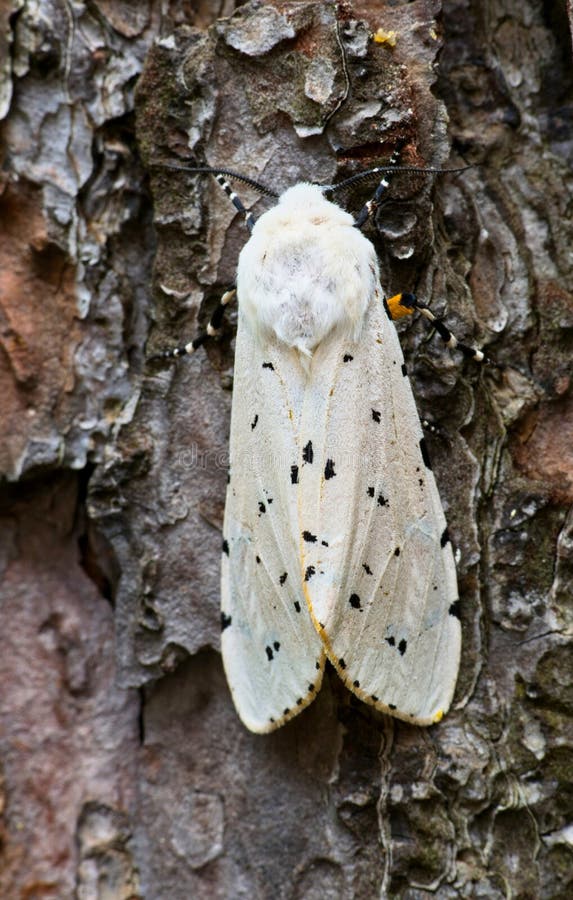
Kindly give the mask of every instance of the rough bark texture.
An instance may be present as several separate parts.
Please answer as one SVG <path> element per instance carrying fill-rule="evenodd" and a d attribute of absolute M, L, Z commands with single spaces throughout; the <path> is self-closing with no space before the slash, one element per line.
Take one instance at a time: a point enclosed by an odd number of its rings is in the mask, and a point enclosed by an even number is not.
<path fill-rule="evenodd" d="M 571 638 L 573 581 L 573 335 L 571 187 L 572 91 L 570 4 L 492 0 L 389 2 L 171 2 L 5 0 L 0 5 L 0 104 L 3 167 L 0 218 L 1 614 L 0 693 L 0 896 L 8 898 L 333 898 L 567 898 L 573 891 L 573 667 Z M 237 169 L 281 189 L 300 179 L 328 182 L 386 159 L 398 144 L 413 165 L 441 165 L 465 158 L 477 166 L 457 177 L 398 179 L 369 234 L 377 244 L 386 292 L 413 289 L 504 368 L 484 370 L 449 355 L 418 321 L 401 328 L 421 414 L 436 425 L 428 440 L 458 559 L 465 646 L 454 708 L 440 725 L 425 730 L 384 718 L 350 699 L 332 674 L 311 708 L 271 737 L 246 733 L 232 708 L 218 652 L 218 577 L 232 375 L 233 315 L 220 342 L 176 367 L 144 366 L 145 353 L 192 337 L 231 280 L 246 231 L 216 184 L 155 166 L 188 158 Z M 368 194 L 361 189 L 344 199 L 356 211 Z M 377 44 L 370 35 L 378 29 L 396 34 Z"/>

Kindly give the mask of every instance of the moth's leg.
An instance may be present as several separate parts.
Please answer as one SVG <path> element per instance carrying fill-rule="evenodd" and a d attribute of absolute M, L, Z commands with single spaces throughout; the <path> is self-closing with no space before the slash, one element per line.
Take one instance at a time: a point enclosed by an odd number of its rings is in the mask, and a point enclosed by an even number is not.
<path fill-rule="evenodd" d="M 222 174 L 218 173 L 213 175 L 217 182 L 227 195 L 239 213 L 243 215 L 247 227 L 250 233 L 252 232 L 255 222 L 256 221 L 254 215 L 246 209 L 240 198 L 233 189 L 231 185 Z"/>
<path fill-rule="evenodd" d="M 387 170 L 379 183 L 373 196 L 362 208 L 355 219 L 354 226 L 360 228 L 366 223 L 380 205 L 392 178 L 392 172 Z M 400 149 L 396 149 L 392 154 L 388 163 L 388 167 L 396 165 L 400 156 Z"/>
<path fill-rule="evenodd" d="M 448 348 L 452 349 L 457 348 L 467 357 L 476 362 L 489 362 L 484 353 L 479 349 L 460 342 L 450 330 L 441 318 L 436 316 L 427 305 L 420 302 L 413 293 L 402 293 L 394 296 L 385 302 L 389 314 L 392 319 L 400 318 L 406 315 L 410 315 L 417 310 L 435 329 Z"/>
<path fill-rule="evenodd" d="M 223 294 L 209 321 L 206 331 L 200 334 L 192 341 L 182 346 L 176 347 L 159 352 L 150 357 L 150 360 L 167 359 L 174 359 L 186 355 L 191 355 L 209 339 L 216 337 L 220 334 L 226 307 L 236 298 L 236 288 L 232 287 Z"/>

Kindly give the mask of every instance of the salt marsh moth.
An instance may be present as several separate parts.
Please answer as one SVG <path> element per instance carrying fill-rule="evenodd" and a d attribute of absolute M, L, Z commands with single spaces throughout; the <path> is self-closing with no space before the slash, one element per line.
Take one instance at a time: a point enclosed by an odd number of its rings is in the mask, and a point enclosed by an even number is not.
<path fill-rule="evenodd" d="M 324 188 L 301 182 L 280 195 L 277 204 L 255 222 L 221 172 L 212 170 L 252 231 L 239 257 L 236 290 L 239 307 L 230 444 L 230 473 L 225 510 L 222 567 L 222 651 L 225 670 L 237 710 L 244 724 L 255 733 L 273 731 L 312 702 L 320 687 L 327 658 L 352 693 L 381 711 L 418 725 L 438 723 L 451 704 L 460 660 L 461 629 L 455 565 L 445 519 L 393 320 L 418 308 L 434 325 L 446 343 L 481 361 L 484 354 L 456 341 L 445 325 L 410 293 L 384 300 L 374 245 L 358 230 L 377 206 L 388 183 L 383 175 L 375 194 L 356 219 L 325 197 Z M 218 332 L 224 307 L 236 292 L 228 291 L 213 318 L 207 334 Z M 204 334 L 188 345 L 161 354 L 166 357 L 192 352 L 207 339 Z"/>

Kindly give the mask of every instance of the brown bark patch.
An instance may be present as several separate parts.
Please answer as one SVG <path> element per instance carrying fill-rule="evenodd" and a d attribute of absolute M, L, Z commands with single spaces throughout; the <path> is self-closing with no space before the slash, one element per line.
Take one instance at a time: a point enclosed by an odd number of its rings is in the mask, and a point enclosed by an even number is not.
<path fill-rule="evenodd" d="M 7 186 L 0 200 L 0 419 L 3 424 L 4 441 L 0 448 L 0 467 L 1 471 L 12 470 L 31 437 L 37 434 L 49 433 L 57 416 L 61 395 L 71 389 L 73 353 L 79 328 L 76 316 L 75 270 L 62 250 L 50 242 L 46 230 L 41 193 L 27 182 Z"/>
<path fill-rule="evenodd" d="M 516 434 L 512 449 L 512 453 L 515 464 L 530 478 L 548 483 L 555 494 L 555 499 L 562 503 L 569 503 L 573 501 L 573 397 L 569 396 L 556 401 L 542 404 L 523 419 Z"/>

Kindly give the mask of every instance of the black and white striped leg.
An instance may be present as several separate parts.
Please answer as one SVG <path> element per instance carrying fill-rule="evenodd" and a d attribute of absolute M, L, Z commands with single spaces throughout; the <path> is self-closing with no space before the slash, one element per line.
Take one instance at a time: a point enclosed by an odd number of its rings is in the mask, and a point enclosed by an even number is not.
<path fill-rule="evenodd" d="M 235 207 L 243 216 L 249 232 L 252 232 L 256 220 L 252 213 L 246 209 L 243 203 L 230 184 L 222 174 L 218 173 L 213 175 L 218 183 L 225 192 Z"/>
<path fill-rule="evenodd" d="M 426 319 L 431 323 L 448 348 L 453 349 L 457 348 L 468 358 L 476 362 L 490 362 L 482 351 L 459 341 L 444 323 L 443 319 L 436 316 L 427 305 L 420 302 L 414 294 L 408 293 L 403 293 L 398 296 L 397 305 L 403 309 L 402 315 L 416 310 Z M 392 301 L 396 302 L 397 298 L 393 298 L 389 303 L 392 310 Z M 399 310 L 395 318 L 400 316 Z"/>
<path fill-rule="evenodd" d="M 364 205 L 358 214 L 354 222 L 354 227 L 361 228 L 375 212 L 380 205 L 386 191 L 389 186 L 392 176 L 391 172 L 386 171 L 384 176 L 381 179 L 375 192 L 373 197 Z M 400 149 L 396 149 L 392 154 L 388 163 L 388 167 L 397 165 L 400 155 Z"/>
<path fill-rule="evenodd" d="M 185 345 L 165 350 L 158 353 L 150 357 L 150 361 L 173 359 L 192 354 L 204 344 L 209 339 L 216 337 L 220 334 L 222 324 L 226 307 L 235 299 L 237 289 L 233 287 L 226 291 L 222 296 L 209 321 L 206 331 L 200 334 L 192 341 Z"/>

